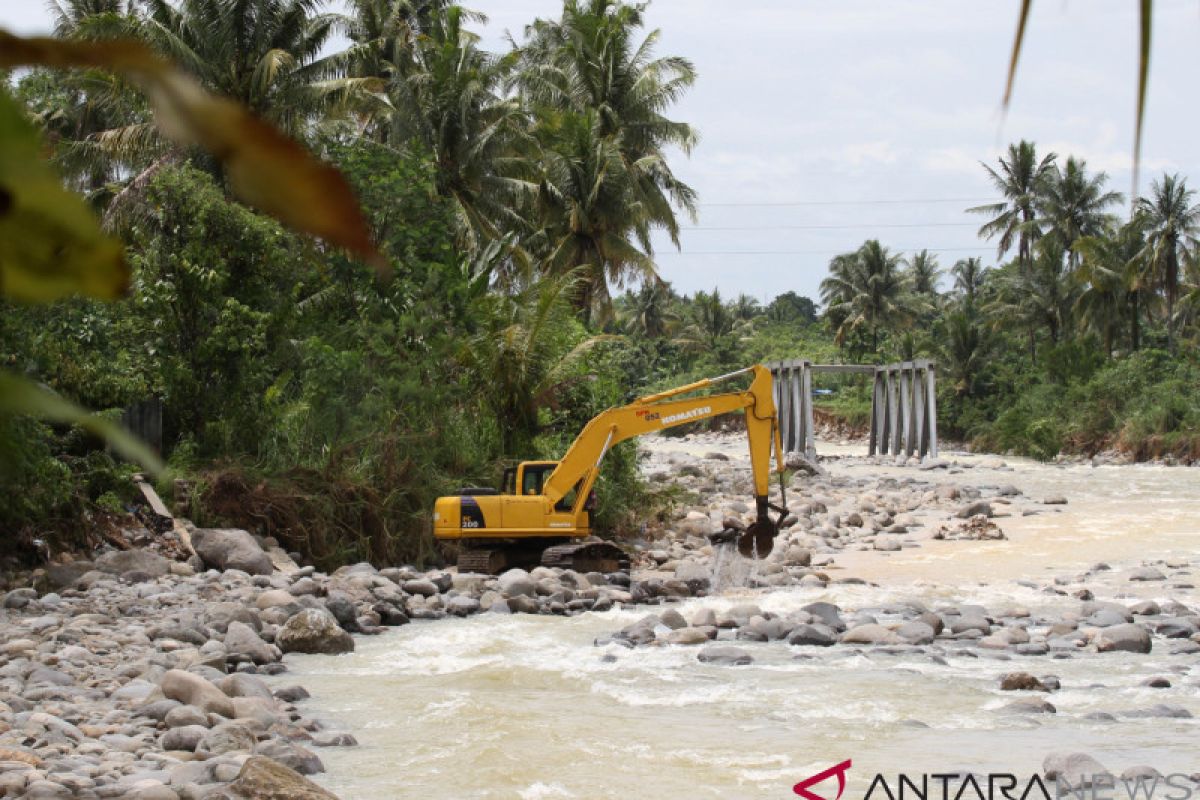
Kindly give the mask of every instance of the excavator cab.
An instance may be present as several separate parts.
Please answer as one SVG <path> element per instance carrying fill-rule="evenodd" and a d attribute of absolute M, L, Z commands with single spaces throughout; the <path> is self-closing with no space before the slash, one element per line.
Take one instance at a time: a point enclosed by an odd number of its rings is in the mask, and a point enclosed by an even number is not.
<path fill-rule="evenodd" d="M 559 461 L 540 461 L 538 462 L 521 462 L 518 466 L 506 468 L 503 474 L 500 493 L 506 495 L 539 496 L 543 494 L 543 488 L 548 477 L 557 468 Z M 562 497 L 554 506 L 554 511 L 566 513 L 573 510 L 577 496 L 578 486 Z M 595 504 L 594 490 L 590 495 L 582 510 L 586 512 L 594 510 Z"/>

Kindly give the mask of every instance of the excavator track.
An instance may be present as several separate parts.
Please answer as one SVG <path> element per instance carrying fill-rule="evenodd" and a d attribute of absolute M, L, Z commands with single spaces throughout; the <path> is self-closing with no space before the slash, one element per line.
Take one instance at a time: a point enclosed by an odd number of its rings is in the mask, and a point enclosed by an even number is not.
<path fill-rule="evenodd" d="M 460 574 L 469 573 L 498 574 L 508 569 L 508 561 L 507 554 L 501 549 L 471 549 L 460 551 L 457 558 L 457 569 Z"/>
<path fill-rule="evenodd" d="M 628 554 L 620 548 L 607 542 L 587 542 L 559 545 L 547 548 L 542 555 L 541 562 L 543 566 L 574 570 L 578 572 L 593 572 L 608 573 L 620 571 L 627 571 L 630 567 L 630 560 Z"/>

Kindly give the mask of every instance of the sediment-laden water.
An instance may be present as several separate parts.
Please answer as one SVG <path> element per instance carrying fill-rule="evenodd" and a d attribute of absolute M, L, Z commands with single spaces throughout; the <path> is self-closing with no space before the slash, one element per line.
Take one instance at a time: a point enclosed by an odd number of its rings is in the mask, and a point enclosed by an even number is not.
<path fill-rule="evenodd" d="M 783 798 L 793 796 L 792 784 L 839 761 L 853 759 L 849 785 L 861 792 L 874 774 L 957 772 L 1033 774 L 1050 751 L 1087 751 L 1116 774 L 1133 765 L 1150 765 L 1162 772 L 1200 772 L 1195 744 L 1200 733 L 1200 655 L 1172 655 L 1156 638 L 1153 652 L 1023 656 L 946 644 L 905 653 L 737 642 L 754 654 L 754 664 L 735 668 L 699 663 L 696 647 L 597 647 L 592 643 L 645 616 L 646 607 L 568 617 L 490 615 L 417 623 L 358 641 L 356 652 L 342 656 L 289 656 L 287 682 L 300 682 L 312 692 L 304 712 L 354 732 L 361 746 L 322 751 L 327 771 L 316 779 L 346 800 L 422 797 L 539 798 L 673 797 Z M 1053 582 L 1102 561 L 1114 567 L 1090 582 L 1097 599 L 1179 601 L 1195 611 L 1198 599 L 1187 574 L 1198 576 L 1200 472 L 1184 468 L 1053 466 L 1008 459 L 1009 468 L 919 472 L 848 458 L 825 463 L 841 476 L 890 474 L 976 486 L 1012 484 L 1032 498 L 1063 494 L 1069 502 L 1033 516 L 998 517 L 1007 541 L 933 542 L 889 553 L 849 550 L 837 556 L 835 577 L 854 574 L 873 583 L 762 590 L 736 589 L 677 605 L 686 618 L 704 606 L 720 610 L 746 601 L 781 615 L 819 599 L 888 619 L 889 607 L 906 601 L 1027 608 L 1035 620 L 1079 611 L 1078 598 L 1053 593 Z M 999 675 L 1020 670 L 1060 678 L 1062 689 L 1048 696 L 1057 714 L 1011 714 L 1002 710 L 1014 695 L 999 689 Z M 1148 560 L 1170 558 L 1188 563 L 1161 583 L 1127 582 L 1122 571 Z M 1125 717 L 1165 702 L 1198 718 Z M 658 456 L 719 445 L 663 441 L 653 445 Z M 1171 688 L 1149 688 L 1144 679 L 1168 676 Z M 736 458 L 741 444 L 732 439 L 718 446 Z M 1115 722 L 1086 717 L 1095 712 L 1112 714 Z"/>

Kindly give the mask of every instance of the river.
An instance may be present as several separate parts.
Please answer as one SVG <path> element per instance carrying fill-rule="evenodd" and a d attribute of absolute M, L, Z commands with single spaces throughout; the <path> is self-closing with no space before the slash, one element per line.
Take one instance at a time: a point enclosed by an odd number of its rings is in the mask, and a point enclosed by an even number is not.
<path fill-rule="evenodd" d="M 313 695 L 304 712 L 355 734 L 361 746 L 320 750 L 328 771 L 316 779 L 344 800 L 403 798 L 570 798 L 649 797 L 786 798 L 798 780 L 850 758 L 849 786 L 861 794 L 875 773 L 1004 772 L 1031 775 L 1049 751 L 1087 751 L 1115 772 L 1143 763 L 1167 772 L 1196 772 L 1197 719 L 1127 718 L 1107 722 L 1084 718 L 1090 712 L 1120 713 L 1167 701 L 1200 716 L 1198 657 L 1171 655 L 1157 645 L 1151 654 L 1111 653 L 1061 659 L 948 652 L 943 665 L 926 654 L 872 654 L 838 646 L 807 654 L 782 642 L 752 644 L 755 664 L 733 668 L 701 664 L 690 647 L 624 648 L 592 642 L 646 615 L 648 608 L 631 608 L 569 618 L 489 615 L 408 625 L 376 637 L 358 637 L 356 652 L 340 657 L 288 656 L 290 672 L 278 681 L 303 684 Z M 1077 609 L 1080 601 L 1017 583 L 1070 574 L 1102 560 L 1120 568 L 1167 557 L 1188 559 L 1194 571 L 1200 532 L 1200 470 L 1146 466 L 1055 466 L 1008 458 L 1009 470 L 973 468 L 959 474 L 880 466 L 849 458 L 826 462 L 832 471 L 848 476 L 887 473 L 972 485 L 1011 484 L 1034 497 L 1063 494 L 1070 502 L 1036 516 L 997 519 L 1010 538 L 995 542 L 935 542 L 893 553 L 848 552 L 836 558 L 838 566 L 875 584 L 765 590 L 737 589 L 680 605 L 681 612 L 748 601 L 780 613 L 822 599 L 850 608 L 880 608 L 906 600 L 1028 607 L 1036 616 Z M 999 691 L 998 675 L 1017 670 L 1060 677 L 1063 688 L 1049 697 L 1059 713 L 1033 716 L 999 713 L 1012 694 Z M 1121 586 L 1106 598 L 1176 600 L 1196 609 L 1196 590 L 1159 583 Z M 659 454 L 698 446 L 679 439 L 651 442 Z M 1169 675 L 1171 689 L 1143 687 L 1146 677 Z M 859 449 L 820 445 L 827 454 L 849 454 Z M 734 439 L 722 445 L 733 458 L 741 447 Z M 979 458 L 952 453 L 951 460 L 979 464 Z"/>

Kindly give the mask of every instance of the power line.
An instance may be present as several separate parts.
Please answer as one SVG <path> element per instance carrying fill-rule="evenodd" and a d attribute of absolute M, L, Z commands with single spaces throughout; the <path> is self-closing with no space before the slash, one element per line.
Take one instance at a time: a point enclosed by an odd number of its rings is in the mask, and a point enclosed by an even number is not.
<path fill-rule="evenodd" d="M 808 201 L 767 202 L 742 202 L 702 203 L 696 204 L 702 207 L 774 207 L 819 206 L 872 205 L 899 204 L 970 203 L 975 202 L 998 202 L 997 197 L 987 197 L 983 198 L 934 198 L 888 199 L 836 200 Z"/>
<path fill-rule="evenodd" d="M 825 255 L 836 254 L 843 251 L 825 249 L 827 250 L 793 251 L 773 251 L 769 250 L 747 251 L 728 250 L 716 251 L 680 251 L 666 250 L 655 253 L 654 258 L 667 255 L 674 256 L 687 256 L 696 255 L 700 256 L 721 255 Z M 890 247 L 889 249 L 896 251 L 908 251 L 927 250 L 931 252 L 976 252 L 989 251 L 993 249 L 987 246 L 950 248 L 935 248 L 914 246 L 912 247 Z"/>
<path fill-rule="evenodd" d="M 786 230 L 832 230 L 874 228 L 917 228 L 950 227 L 978 227 L 978 223 L 970 222 L 961 222 L 957 223 L 947 222 L 945 223 L 898 223 L 876 224 L 870 223 L 834 225 L 791 225 L 769 226 L 694 226 L 682 227 L 680 231 L 763 231 Z"/>

